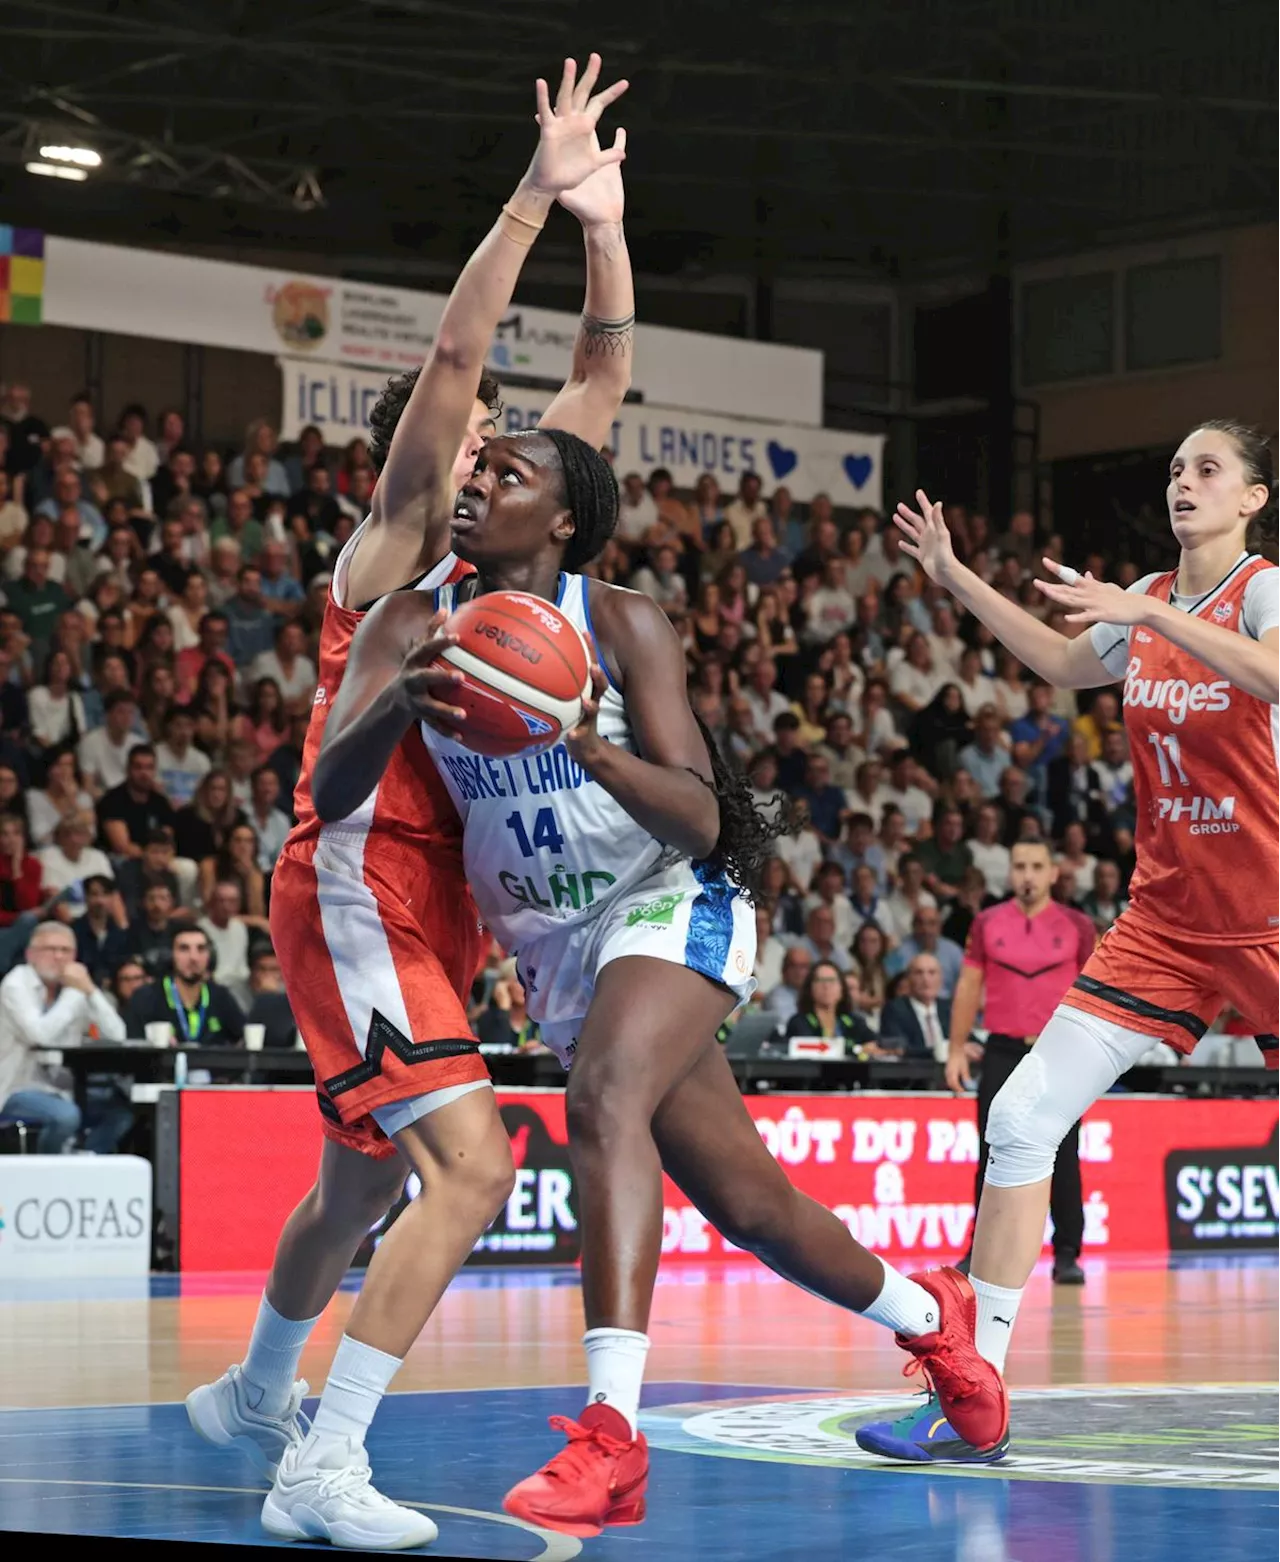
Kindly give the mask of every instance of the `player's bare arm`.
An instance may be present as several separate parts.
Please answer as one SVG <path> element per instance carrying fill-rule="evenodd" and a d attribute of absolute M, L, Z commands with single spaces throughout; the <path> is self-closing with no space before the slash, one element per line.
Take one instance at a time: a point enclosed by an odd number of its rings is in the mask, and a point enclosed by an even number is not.
<path fill-rule="evenodd" d="M 954 552 L 940 502 L 932 502 L 922 489 L 916 495 L 918 510 L 899 502 L 894 519 L 902 535 L 901 550 L 918 562 L 926 575 L 962 602 L 1011 652 L 1047 682 L 1058 688 L 1087 688 L 1108 685 L 1116 681 L 1093 649 L 1089 636 L 1068 639 L 1004 597 L 958 560 Z"/>
<path fill-rule="evenodd" d="M 1045 596 L 1067 609 L 1067 622 L 1089 625 L 1099 622 L 1146 627 L 1187 651 L 1242 690 L 1273 705 L 1280 702 L 1280 630 L 1270 629 L 1258 640 L 1196 614 L 1184 612 L 1150 594 L 1126 591 L 1115 585 L 1071 572 L 1070 577 L 1035 581 Z M 1043 562 L 1053 574 L 1063 577 L 1063 571 L 1047 557 Z"/>
<path fill-rule="evenodd" d="M 668 619 L 648 597 L 591 583 L 592 616 L 615 679 L 620 686 L 639 752 L 636 756 L 601 739 L 596 728 L 597 703 L 605 685 L 602 671 L 594 670 L 596 697 L 584 712 L 584 720 L 565 738 L 572 755 L 640 825 L 657 839 L 698 861 L 712 854 L 719 834 L 720 818 L 710 758 L 688 702 L 684 651 Z"/>
<path fill-rule="evenodd" d="M 341 689 L 328 718 L 313 778 L 313 800 L 318 816 L 326 822 L 347 818 L 372 794 L 396 748 L 416 720 L 431 720 L 450 736 L 459 733 L 463 713 L 449 703 L 450 690 L 462 677 L 436 658 L 457 638 L 444 632 L 445 612 L 434 610 L 430 596 L 413 590 L 389 593 L 370 612 L 354 636 Z"/>
<path fill-rule="evenodd" d="M 628 87 L 623 80 L 592 96 L 600 69 L 600 56 L 593 54 L 579 82 L 574 61 L 567 59 L 554 107 L 545 80 L 537 83 L 537 119 L 541 135 L 528 171 L 455 284 L 440 324 L 437 340 L 400 419 L 373 497 L 369 529 L 351 560 L 348 587 L 351 602 L 367 601 L 404 585 L 424 556 L 433 561 L 448 551 L 454 464 L 475 405 L 477 388 L 494 332 L 511 299 L 523 264 L 556 196 L 582 184 L 600 170 L 625 158 L 625 134 L 608 150 L 601 149 L 595 132 L 601 115 Z"/>
<path fill-rule="evenodd" d="M 631 384 L 635 313 L 633 277 L 623 226 L 624 190 L 620 163 L 603 166 L 579 187 L 561 194 L 558 201 L 582 223 L 587 264 L 586 294 L 569 378 L 540 420 L 540 424 L 575 434 L 597 449 L 609 441 L 613 422 Z"/>

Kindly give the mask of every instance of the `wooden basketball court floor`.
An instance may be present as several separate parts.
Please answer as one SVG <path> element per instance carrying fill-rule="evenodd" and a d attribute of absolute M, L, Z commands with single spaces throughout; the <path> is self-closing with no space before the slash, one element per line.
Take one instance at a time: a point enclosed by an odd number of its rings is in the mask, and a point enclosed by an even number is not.
<path fill-rule="evenodd" d="M 545 1417 L 581 1409 L 580 1297 L 573 1271 L 467 1271 L 454 1285 L 397 1379 L 368 1440 L 380 1489 L 430 1512 L 440 1526 L 439 1555 L 562 1562 L 572 1557 L 839 1562 L 849 1559 L 945 1559 L 949 1562 L 1164 1562 L 1193 1556 L 1233 1562 L 1277 1556 L 1277 1266 L 1272 1253 L 1242 1258 L 1089 1262 L 1082 1291 L 1055 1289 L 1043 1269 L 1033 1277 L 1017 1326 L 1010 1372 L 1014 1392 L 1012 1456 L 1002 1465 L 968 1470 L 885 1466 L 860 1453 L 852 1438 L 858 1423 L 904 1409 L 903 1357 L 885 1333 L 783 1284 L 748 1260 L 702 1271 L 665 1270 L 656 1300 L 643 1424 L 653 1451 L 647 1522 L 584 1542 L 532 1529 L 501 1514 L 503 1492 L 560 1446 Z M 261 1488 L 240 1456 L 211 1450 L 188 1430 L 182 1397 L 241 1356 L 255 1312 L 262 1276 L 171 1277 L 144 1282 L 12 1286 L 0 1296 L 0 1530 L 260 1545 Z M 301 1365 L 312 1386 L 320 1386 L 358 1284 L 355 1276 L 321 1322 Z"/>

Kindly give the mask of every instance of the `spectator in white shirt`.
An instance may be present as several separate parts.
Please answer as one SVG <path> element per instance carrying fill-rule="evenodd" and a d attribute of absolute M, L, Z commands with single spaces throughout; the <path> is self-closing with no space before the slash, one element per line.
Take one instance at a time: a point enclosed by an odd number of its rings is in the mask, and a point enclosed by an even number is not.
<path fill-rule="evenodd" d="M 77 755 L 86 789 L 96 798 L 126 782 L 128 753 L 146 740 L 133 731 L 137 709 L 133 696 L 128 690 L 113 690 L 104 701 L 106 719 L 104 725 L 89 732 L 79 743 Z"/>
<path fill-rule="evenodd" d="M 49 750 L 68 741 L 73 742 L 88 729 L 83 701 L 73 682 L 73 670 L 70 657 L 62 649 L 54 649 L 47 657 L 43 671 L 43 681 L 29 691 L 29 723 L 32 740 L 40 749 Z"/>
<path fill-rule="evenodd" d="M 804 938 L 799 941 L 796 947 L 807 952 L 813 961 L 823 960 L 835 964 L 842 973 L 852 969 L 852 958 L 848 949 L 842 946 L 836 937 L 836 921 L 834 912 L 829 906 L 820 904 L 812 909 L 806 918 Z"/>
<path fill-rule="evenodd" d="M 205 933 L 216 956 L 216 974 L 218 982 L 235 990 L 246 988 L 249 980 L 249 924 L 240 914 L 242 899 L 240 885 L 233 880 L 219 880 L 212 891 L 206 916 L 200 919 L 198 925 Z"/>
<path fill-rule="evenodd" d="M 643 477 L 638 472 L 630 472 L 624 477 L 619 498 L 618 522 L 614 538 L 633 555 L 641 548 L 650 531 L 658 522 L 659 514 L 656 502 L 646 487 Z"/>
<path fill-rule="evenodd" d="M 850 811 L 867 815 L 878 828 L 884 808 L 892 803 L 892 798 L 883 781 L 883 766 L 877 758 L 870 758 L 857 766 L 853 786 L 847 790 L 846 799 Z"/>
<path fill-rule="evenodd" d="M 966 648 L 961 656 L 955 681 L 960 692 L 966 714 L 972 721 L 987 704 L 994 705 L 996 697 L 995 683 L 982 672 L 981 652 L 974 648 Z"/>
<path fill-rule="evenodd" d="M 802 800 L 794 804 L 794 816 L 799 824 L 793 833 L 780 836 L 776 843 L 776 852 L 786 865 L 798 893 L 807 894 L 816 872 L 823 859 L 823 850 L 821 838 L 809 818 L 807 806 Z"/>
<path fill-rule="evenodd" d="M 766 907 L 756 907 L 757 946 L 754 973 L 760 995 L 766 995 L 776 987 L 782 979 L 783 962 L 787 952 L 787 946 L 772 930 L 772 915 Z"/>
<path fill-rule="evenodd" d="M 111 864 L 105 853 L 91 844 L 95 830 L 94 815 L 90 812 L 82 812 L 60 819 L 54 830 L 53 844 L 41 848 L 36 854 L 41 864 L 44 884 L 48 891 L 60 893 L 91 877 L 100 876 L 110 879 L 114 877 Z"/>
<path fill-rule="evenodd" d="M 724 518 L 732 528 L 737 552 L 742 552 L 750 546 L 752 539 L 752 530 L 755 520 L 768 516 L 768 509 L 761 497 L 761 479 L 755 472 L 746 472 L 741 476 L 738 496 L 724 508 Z"/>
<path fill-rule="evenodd" d="M 678 556 L 675 549 L 669 545 L 664 545 L 653 551 L 652 563 L 639 569 L 630 582 L 631 588 L 647 596 L 666 612 L 681 611 L 687 607 L 687 583 L 678 570 Z"/>
<path fill-rule="evenodd" d="M 947 679 L 937 671 L 927 637 L 916 632 L 908 643 L 904 657 L 891 671 L 889 679 L 890 691 L 899 704 L 913 714 L 927 706 Z"/>
<path fill-rule="evenodd" d="M 915 913 L 922 908 L 936 909 L 936 899 L 924 886 L 924 866 L 913 853 L 903 853 L 898 862 L 898 886 L 886 901 L 886 908 L 893 922 L 893 937 L 900 942 L 911 937 Z"/>
<path fill-rule="evenodd" d="M 804 602 L 806 625 L 803 638 L 811 645 L 827 645 L 840 632 L 847 629 L 854 621 L 856 613 L 856 602 L 846 583 L 846 560 L 837 556 L 827 560 L 823 566 L 818 587 Z"/>
<path fill-rule="evenodd" d="M 933 800 L 929 792 L 920 783 L 925 780 L 936 790 L 936 786 L 910 754 L 904 752 L 895 756 L 890 767 L 889 780 L 885 788 L 887 801 L 901 810 L 907 820 L 907 833 L 915 837 L 932 816 Z"/>
<path fill-rule="evenodd" d="M 964 642 L 957 633 L 955 612 L 949 603 L 943 602 L 934 606 L 931 617 L 932 630 L 927 637 L 935 667 L 948 679 L 953 679 L 958 675 L 962 658 L 966 649 Z"/>
<path fill-rule="evenodd" d="M 976 835 L 967 841 L 974 865 L 982 872 L 988 894 L 1002 900 L 1008 893 L 1009 885 L 1011 852 L 1000 840 L 1001 818 L 999 810 L 993 804 L 984 804 L 976 814 Z"/>
<path fill-rule="evenodd" d="M 123 462 L 124 470 L 137 478 L 140 483 L 149 485 L 159 466 L 159 454 L 155 444 L 145 435 L 146 419 L 145 409 L 135 404 L 125 408 L 120 418 L 120 433 L 129 445 L 129 451 Z M 149 502 L 149 494 L 144 494 L 144 498 Z"/>
<path fill-rule="evenodd" d="M 317 679 L 316 665 L 305 655 L 306 637 L 302 625 L 292 620 L 284 620 L 275 631 L 275 649 L 261 653 L 252 661 L 247 682 L 250 686 L 262 679 L 271 679 L 277 684 L 286 707 L 292 711 L 308 708 L 314 695 Z"/>
<path fill-rule="evenodd" d="M 777 717 L 790 709 L 788 701 L 777 687 L 777 667 L 773 660 L 762 656 L 752 667 L 750 673 L 750 685 L 741 696 L 751 708 L 755 735 L 762 746 L 772 742 L 774 734 L 773 724 Z"/>
<path fill-rule="evenodd" d="M 69 424 L 54 428 L 51 433 L 52 438 L 70 438 L 75 446 L 78 465 L 84 471 L 95 472 L 103 466 L 105 455 L 104 442 L 94 429 L 95 415 L 92 402 L 87 395 L 79 395 L 71 401 L 69 411 Z"/>
<path fill-rule="evenodd" d="M 201 781 L 211 768 L 210 758 L 194 746 L 195 720 L 190 708 L 175 704 L 166 711 L 163 725 L 164 739 L 156 748 L 157 783 L 176 809 L 191 802 Z"/>
<path fill-rule="evenodd" d="M 895 525 L 889 524 L 874 540 L 870 540 L 856 567 L 849 586 L 856 598 L 864 595 L 872 584 L 883 590 L 894 576 L 900 574 L 910 576 L 913 568 L 911 561 L 900 553 L 898 532 Z"/>
<path fill-rule="evenodd" d="M 42 1154 L 58 1154 L 68 1146 L 81 1126 L 81 1113 L 67 1088 L 66 1076 L 38 1060 L 39 1051 L 68 1050 L 81 1046 L 93 1026 L 104 1040 L 124 1042 L 125 1025 L 105 995 L 95 987 L 86 968 L 75 960 L 75 938 L 62 923 L 46 922 L 36 927 L 27 950 L 27 963 L 14 968 L 0 984 L 0 1113 L 40 1125 L 38 1148 Z M 132 1123 L 132 1114 L 109 1111 L 90 1136 L 87 1149 L 109 1154 Z"/>
<path fill-rule="evenodd" d="M 835 929 L 835 941 L 844 948 L 851 944 L 857 924 L 852 904 L 845 892 L 845 878 L 843 869 L 836 862 L 824 862 L 816 872 L 813 891 L 804 902 L 805 911 L 809 912 L 819 906 L 825 906 L 833 913 Z"/>
<path fill-rule="evenodd" d="M 92 822 L 94 800 L 81 783 L 74 749 L 67 748 L 48 758 L 45 788 L 30 790 L 27 795 L 27 814 L 32 845 L 43 848 L 53 840 L 58 825 L 67 818 L 88 813 Z"/>
<path fill-rule="evenodd" d="M 268 766 L 262 766 L 253 772 L 250 806 L 247 811 L 249 820 L 258 835 L 258 866 L 265 874 L 273 871 L 291 826 L 290 819 L 277 806 L 281 791 L 281 783 L 277 772 Z"/>

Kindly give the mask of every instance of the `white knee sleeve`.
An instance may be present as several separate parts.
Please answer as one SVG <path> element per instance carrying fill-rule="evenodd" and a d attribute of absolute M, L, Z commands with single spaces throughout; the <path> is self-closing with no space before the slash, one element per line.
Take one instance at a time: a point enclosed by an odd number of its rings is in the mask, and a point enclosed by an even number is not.
<path fill-rule="evenodd" d="M 1119 1026 L 1079 1010 L 1060 1005 L 1035 1044 L 994 1099 L 989 1118 L 986 1136 L 989 1154 L 985 1181 L 995 1186 L 1016 1187 L 1041 1182 L 1052 1175 L 1057 1149 L 1073 1123 L 1148 1051 L 1157 1038 Z"/>

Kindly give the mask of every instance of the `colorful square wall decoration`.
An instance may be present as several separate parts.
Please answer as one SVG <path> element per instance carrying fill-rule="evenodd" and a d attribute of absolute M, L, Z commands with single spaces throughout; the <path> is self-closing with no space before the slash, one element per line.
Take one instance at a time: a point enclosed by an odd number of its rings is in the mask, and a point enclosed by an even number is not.
<path fill-rule="evenodd" d="M 0 224 L 0 322 L 34 325 L 41 324 L 44 281 L 44 233 L 38 230 Z"/>

